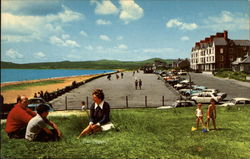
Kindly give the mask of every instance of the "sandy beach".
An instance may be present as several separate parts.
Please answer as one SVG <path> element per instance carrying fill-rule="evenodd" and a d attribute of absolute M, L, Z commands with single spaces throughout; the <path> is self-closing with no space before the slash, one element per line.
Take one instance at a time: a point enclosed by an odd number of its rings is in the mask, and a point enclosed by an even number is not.
<path fill-rule="evenodd" d="M 1 83 L 1 87 L 9 85 L 12 85 L 24 83 L 31 83 L 49 80 L 55 80 L 62 79 L 65 81 L 62 83 L 50 84 L 39 86 L 25 87 L 24 89 L 20 90 L 11 90 L 1 91 L 2 96 L 3 94 L 4 99 L 4 103 L 12 103 L 16 102 L 16 99 L 18 95 L 25 95 L 29 98 L 31 98 L 35 95 L 33 94 L 41 91 L 46 92 L 44 91 L 52 92 L 65 87 L 71 85 L 73 81 L 79 82 L 82 81 L 86 80 L 92 77 L 100 75 L 101 74 L 96 74 L 94 75 L 84 75 L 80 76 L 66 77 L 54 78 L 46 79 L 34 80 L 17 82 L 5 83 Z"/>

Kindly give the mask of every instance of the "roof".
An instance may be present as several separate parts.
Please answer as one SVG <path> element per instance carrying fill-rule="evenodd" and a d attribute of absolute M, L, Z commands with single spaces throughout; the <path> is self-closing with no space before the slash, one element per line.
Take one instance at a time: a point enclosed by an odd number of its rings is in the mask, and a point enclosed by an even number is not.
<path fill-rule="evenodd" d="M 250 56 L 247 56 L 247 58 L 243 60 L 241 60 L 243 61 L 239 63 L 250 63 Z"/>
<path fill-rule="evenodd" d="M 250 41 L 248 40 L 231 40 L 236 44 L 234 45 L 246 46 L 250 46 Z"/>
<path fill-rule="evenodd" d="M 214 38 L 214 40 L 213 40 L 215 45 L 227 45 L 227 41 L 223 38 Z"/>

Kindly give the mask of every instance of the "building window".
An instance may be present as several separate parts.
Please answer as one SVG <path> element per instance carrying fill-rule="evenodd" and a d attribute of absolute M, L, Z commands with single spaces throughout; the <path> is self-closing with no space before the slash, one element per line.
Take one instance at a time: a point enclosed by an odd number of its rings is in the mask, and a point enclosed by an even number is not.
<path fill-rule="evenodd" d="M 233 61 L 233 56 L 231 56 L 233 55 L 229 56 L 230 61 Z"/>
<path fill-rule="evenodd" d="M 224 64 L 222 62 L 220 65 L 220 68 L 223 68 L 224 66 Z"/>
<path fill-rule="evenodd" d="M 234 53 L 233 52 L 233 48 L 230 48 L 229 51 L 230 54 Z"/>
<path fill-rule="evenodd" d="M 212 56 L 212 62 L 214 62 L 214 56 Z"/>
<path fill-rule="evenodd" d="M 220 52 L 222 55 L 223 51 L 223 48 L 220 48 Z"/>
<path fill-rule="evenodd" d="M 224 61 L 224 56 L 221 56 L 221 61 Z"/>

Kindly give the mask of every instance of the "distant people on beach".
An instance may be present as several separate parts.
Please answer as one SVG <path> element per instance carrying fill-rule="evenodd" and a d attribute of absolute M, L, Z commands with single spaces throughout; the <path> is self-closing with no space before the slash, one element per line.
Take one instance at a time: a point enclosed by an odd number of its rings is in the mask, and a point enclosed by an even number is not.
<path fill-rule="evenodd" d="M 135 71 L 133 71 L 133 77 L 135 75 Z"/>
<path fill-rule="evenodd" d="M 22 96 L 18 95 L 16 101 L 16 103 L 20 103 L 21 101 L 21 97 Z"/>
<path fill-rule="evenodd" d="M 37 115 L 31 119 L 28 123 L 26 131 L 25 138 L 30 141 L 40 141 L 44 142 L 53 141 L 58 141 L 62 135 L 60 130 L 59 130 L 57 125 L 53 122 L 47 119 L 47 117 L 49 113 L 50 108 L 46 105 L 45 104 L 41 104 L 37 107 L 36 112 L 37 110 Z M 54 129 L 51 129 L 47 128 L 47 125 L 51 126 Z"/>
<path fill-rule="evenodd" d="M 5 131 L 8 135 L 9 138 L 24 138 L 26 129 L 28 123 L 32 118 L 32 117 L 36 116 L 36 113 L 31 110 L 32 109 L 27 108 L 28 102 L 28 98 L 25 96 L 20 96 L 20 102 L 17 103 L 12 109 L 9 113 L 7 118 Z"/>
<path fill-rule="evenodd" d="M 111 80 L 111 75 L 110 73 L 107 77 L 108 80 Z"/>
<path fill-rule="evenodd" d="M 0 94 L 0 106 L 2 107 L 4 103 L 4 96 L 3 98 L 2 94 Z M 1 109 L 2 109 L 2 108 L 1 107 Z"/>
<path fill-rule="evenodd" d="M 103 90 L 99 89 L 95 89 L 92 94 L 93 99 L 94 103 L 91 105 L 90 110 L 90 120 L 89 124 L 80 134 L 77 138 L 79 139 L 81 136 L 86 135 L 90 133 L 95 133 L 101 131 L 102 131 L 102 127 L 100 127 L 104 125 L 109 123 L 107 122 L 110 122 L 109 113 L 110 115 L 110 108 L 109 103 L 105 102 L 104 99 L 104 95 Z"/>
<path fill-rule="evenodd" d="M 140 78 L 138 84 L 139 82 L 139 87 L 141 91 L 142 84 L 142 80 Z"/>
<path fill-rule="evenodd" d="M 138 80 L 136 78 L 135 83 L 135 88 L 137 91 L 138 84 Z"/>
<path fill-rule="evenodd" d="M 117 81 L 119 79 L 119 75 L 117 73 L 116 75 Z"/>
<path fill-rule="evenodd" d="M 122 77 L 122 80 L 124 75 L 122 71 L 121 73 L 121 79 Z"/>
<path fill-rule="evenodd" d="M 37 98 L 37 93 L 34 93 L 34 98 Z"/>
<path fill-rule="evenodd" d="M 215 121 L 217 116 L 216 111 L 216 107 L 215 103 L 216 103 L 215 99 L 212 98 L 210 101 L 210 105 L 208 106 L 207 115 L 207 131 L 209 131 L 210 118 L 211 119 L 212 119 L 213 124 L 215 131 L 216 129 L 216 121 Z"/>

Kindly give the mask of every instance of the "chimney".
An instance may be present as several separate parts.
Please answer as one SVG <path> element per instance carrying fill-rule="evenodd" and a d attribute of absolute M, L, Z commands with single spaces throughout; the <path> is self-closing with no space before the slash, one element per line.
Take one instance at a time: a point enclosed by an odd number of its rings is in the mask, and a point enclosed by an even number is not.
<path fill-rule="evenodd" d="M 226 30 L 224 30 L 224 39 L 228 39 L 228 31 Z"/>

